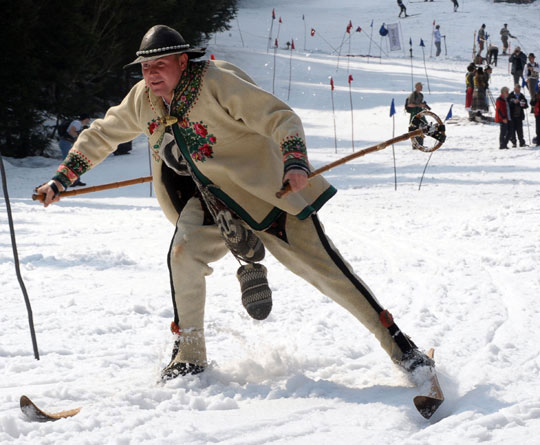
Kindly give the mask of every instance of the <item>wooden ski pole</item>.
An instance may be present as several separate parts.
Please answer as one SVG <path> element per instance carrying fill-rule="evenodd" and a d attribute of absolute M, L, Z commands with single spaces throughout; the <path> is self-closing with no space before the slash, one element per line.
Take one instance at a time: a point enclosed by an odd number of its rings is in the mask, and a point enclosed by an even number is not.
<path fill-rule="evenodd" d="M 420 137 L 424 135 L 423 129 L 418 129 L 404 134 L 351 154 L 326 165 L 312 172 L 308 176 L 308 178 L 312 178 L 338 166 L 342 165 L 352 160 L 383 149 L 391 145 L 416 137 Z M 280 198 L 291 192 L 290 184 L 286 183 L 281 190 L 276 193 L 276 198 Z"/>
<path fill-rule="evenodd" d="M 105 184 L 101 185 L 82 188 L 61 192 L 59 195 L 61 197 L 73 196 L 101 191 L 106 190 L 124 187 L 127 186 L 149 182 L 153 180 L 152 176 L 147 176 L 118 182 Z M 32 197 L 33 200 L 43 202 L 46 195 L 40 194 L 33 194 Z"/>

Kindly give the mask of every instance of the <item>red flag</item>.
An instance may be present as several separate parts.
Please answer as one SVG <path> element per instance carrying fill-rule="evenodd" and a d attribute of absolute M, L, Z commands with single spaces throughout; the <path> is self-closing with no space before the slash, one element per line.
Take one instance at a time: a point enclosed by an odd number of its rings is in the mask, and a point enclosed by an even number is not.
<path fill-rule="evenodd" d="M 358 26 L 356 30 L 356 32 L 361 32 L 362 30 L 360 26 Z"/>
<path fill-rule="evenodd" d="M 311 28 L 311 36 L 314 36 L 315 34 L 315 29 L 313 28 Z"/>
<path fill-rule="evenodd" d="M 334 91 L 334 82 L 332 77 L 330 77 L 330 82 L 331 90 Z"/>
<path fill-rule="evenodd" d="M 351 74 L 349 74 L 348 81 L 349 84 L 354 80 Z"/>
<path fill-rule="evenodd" d="M 434 19 L 433 24 L 434 27 L 436 23 L 436 22 Z"/>
<path fill-rule="evenodd" d="M 350 20 L 347 26 L 346 31 L 347 33 L 351 33 L 350 32 L 353 26 L 352 23 L 352 21 Z"/>
<path fill-rule="evenodd" d="M 210 58 L 211 60 L 215 60 L 215 58 L 214 54 L 210 54 Z"/>
<path fill-rule="evenodd" d="M 291 39 L 291 50 L 295 50 L 295 46 L 294 41 L 295 40 Z"/>
<path fill-rule="evenodd" d="M 279 17 L 279 18 L 279 22 L 281 25 L 282 21 L 281 17 Z"/>
<path fill-rule="evenodd" d="M 273 8 L 272 13 L 272 19 L 274 20 L 276 18 L 275 13 L 275 8 Z"/>
<path fill-rule="evenodd" d="M 278 48 L 278 41 L 276 37 L 275 42 L 274 46 L 275 44 L 275 48 Z"/>

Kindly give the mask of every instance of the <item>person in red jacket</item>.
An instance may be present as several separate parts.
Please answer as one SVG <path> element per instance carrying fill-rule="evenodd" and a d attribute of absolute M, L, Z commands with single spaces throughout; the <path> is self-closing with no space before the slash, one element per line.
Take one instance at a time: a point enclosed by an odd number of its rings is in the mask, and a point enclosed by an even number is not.
<path fill-rule="evenodd" d="M 536 122 L 536 146 L 540 146 L 540 90 L 537 90 L 535 95 L 531 100 L 530 105 L 531 103 L 531 112 L 534 113 L 535 118 Z"/>
<path fill-rule="evenodd" d="M 512 131 L 512 124 L 510 112 L 509 107 L 507 100 L 509 93 L 509 87 L 502 87 L 500 96 L 496 99 L 496 107 L 495 122 L 500 123 L 499 149 L 508 149 L 507 145 L 511 135 Z"/>

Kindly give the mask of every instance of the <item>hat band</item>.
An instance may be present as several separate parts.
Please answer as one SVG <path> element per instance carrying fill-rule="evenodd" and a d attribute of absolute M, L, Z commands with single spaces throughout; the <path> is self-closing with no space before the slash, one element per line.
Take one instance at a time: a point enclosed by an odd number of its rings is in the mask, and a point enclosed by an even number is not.
<path fill-rule="evenodd" d="M 137 56 L 146 55 L 156 53 L 158 53 L 171 50 L 182 49 L 186 49 L 190 47 L 190 45 L 188 44 L 182 44 L 184 45 L 180 45 L 165 47 L 154 49 L 139 51 L 135 52 Z"/>

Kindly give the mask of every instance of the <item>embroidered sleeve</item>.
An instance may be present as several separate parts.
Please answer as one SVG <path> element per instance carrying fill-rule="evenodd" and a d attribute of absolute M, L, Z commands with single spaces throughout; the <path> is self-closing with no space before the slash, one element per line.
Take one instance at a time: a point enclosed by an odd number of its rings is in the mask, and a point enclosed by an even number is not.
<path fill-rule="evenodd" d="M 56 173 L 52 178 L 57 180 L 66 188 L 72 184 L 84 173 L 92 168 L 93 166 L 92 162 L 81 153 L 75 150 L 71 150 L 65 160 L 58 168 Z"/>
<path fill-rule="evenodd" d="M 306 145 L 303 139 L 297 135 L 295 136 L 291 136 L 284 139 L 281 144 L 281 149 L 283 157 L 284 167 L 284 171 L 286 174 L 289 170 L 296 169 L 303 169 L 308 175 L 310 171 L 307 159 L 307 152 Z"/>

